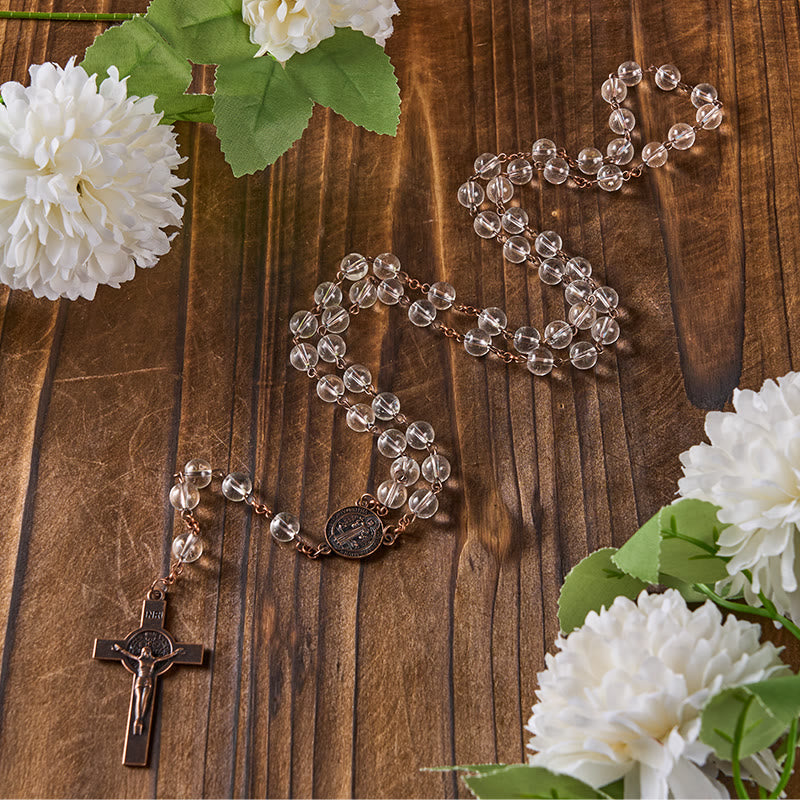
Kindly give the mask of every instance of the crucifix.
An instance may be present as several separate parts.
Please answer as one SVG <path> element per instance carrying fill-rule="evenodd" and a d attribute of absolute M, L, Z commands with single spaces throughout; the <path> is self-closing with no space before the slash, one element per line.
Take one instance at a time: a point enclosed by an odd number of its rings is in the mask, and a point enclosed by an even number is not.
<path fill-rule="evenodd" d="M 127 670 L 133 674 L 133 681 L 122 763 L 127 766 L 146 766 L 148 757 L 153 717 L 153 710 L 157 679 L 175 664 L 202 665 L 204 652 L 203 645 L 176 643 L 164 626 L 166 599 L 147 599 L 143 603 L 140 627 L 121 640 L 107 639 L 95 639 L 93 657 L 98 659 L 120 661 Z"/>

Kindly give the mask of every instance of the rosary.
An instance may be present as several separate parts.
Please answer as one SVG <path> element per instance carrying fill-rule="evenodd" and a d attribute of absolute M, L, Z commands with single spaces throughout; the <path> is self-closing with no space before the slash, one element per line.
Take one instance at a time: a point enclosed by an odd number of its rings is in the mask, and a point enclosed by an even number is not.
<path fill-rule="evenodd" d="M 617 136 L 608 143 L 605 156 L 596 147 L 585 147 L 575 159 L 548 139 L 537 139 L 529 152 L 484 154 L 475 159 L 474 174 L 458 189 L 458 202 L 472 214 L 474 231 L 482 238 L 498 240 L 507 261 L 536 269 L 544 285 L 562 285 L 568 310 L 565 318 L 549 322 L 541 332 L 530 324 L 511 329 L 505 312 L 496 305 L 482 308 L 457 302 L 455 288 L 447 282 L 423 283 L 402 270 L 399 258 L 388 252 L 370 259 L 354 252 L 344 257 L 333 281 L 321 282 L 314 292 L 312 309 L 296 311 L 289 323 L 293 345 L 289 358 L 291 365 L 315 381 L 318 398 L 346 409 L 346 423 L 352 430 L 374 436 L 379 453 L 391 461 L 388 478 L 378 485 L 375 496 L 364 492 L 353 505 L 340 508 L 327 521 L 322 542 L 307 538 L 295 513 L 273 510 L 254 496 L 251 478 L 243 472 L 224 473 L 202 459 L 191 459 L 176 476 L 168 498 L 185 526 L 172 543 L 173 560 L 168 574 L 152 582 L 143 603 L 140 626 L 123 639 L 95 639 L 94 658 L 119 661 L 133 677 L 122 764 L 139 767 L 147 764 L 157 678 L 176 664 L 201 665 L 205 654 L 202 644 L 176 643 L 164 626 L 168 589 L 203 552 L 200 526 L 193 512 L 200 502 L 200 492 L 216 479 L 226 500 L 248 504 L 254 513 L 268 519 L 271 537 L 311 559 L 333 555 L 359 560 L 395 543 L 416 519 L 432 518 L 439 508 L 439 496 L 452 471 L 448 459 L 439 452 L 432 423 L 402 414 L 398 396 L 375 387 L 368 367 L 346 359 L 347 346 L 343 336 L 354 316 L 378 303 L 406 308 L 409 321 L 417 327 L 428 327 L 462 344 L 467 353 L 478 358 L 490 353 L 507 364 L 522 364 L 535 376 L 545 376 L 560 368 L 592 369 L 601 353 L 620 338 L 619 299 L 615 289 L 595 282 L 589 260 L 564 252 L 558 232 L 534 230 L 524 209 L 509 204 L 517 187 L 531 182 L 536 169 L 549 183 L 616 191 L 626 182 L 666 163 L 671 150 L 690 149 L 699 130 L 718 128 L 723 117 L 716 89 L 709 84 L 687 85 L 674 65 L 647 68 L 659 89 L 686 92 L 696 110 L 694 123 L 674 123 L 664 141 L 647 143 L 641 150 L 641 163 L 623 170 L 634 158 L 634 114 L 622 105 L 629 87 L 639 84 L 646 72 L 632 60 L 623 64 L 602 83 L 601 96 L 611 107 L 609 126 Z M 474 319 L 475 325 L 462 332 L 440 320 L 444 312 Z M 481 208 L 486 198 L 495 208 Z M 392 511 L 399 517 L 388 523 Z M 504 340 L 512 348 L 497 346 Z"/>

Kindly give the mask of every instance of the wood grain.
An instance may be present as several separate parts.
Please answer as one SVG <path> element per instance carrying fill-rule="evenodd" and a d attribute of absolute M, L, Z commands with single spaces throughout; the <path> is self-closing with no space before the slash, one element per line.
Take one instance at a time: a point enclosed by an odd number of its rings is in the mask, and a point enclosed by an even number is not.
<path fill-rule="evenodd" d="M 429 765 L 524 759 L 527 719 L 545 653 L 557 633 L 556 597 L 565 573 L 594 547 L 620 544 L 675 492 L 680 452 L 702 439 L 705 410 L 724 406 L 736 385 L 754 388 L 796 366 L 800 332 L 798 117 L 800 113 L 800 9 L 788 0 L 670 0 L 666 2 L 477 0 L 449 3 L 404 0 L 388 49 L 403 87 L 403 116 L 397 139 L 373 135 L 318 107 L 303 139 L 270 170 L 234 181 L 210 127 L 179 125 L 187 199 L 184 229 L 160 264 L 117 291 L 101 287 L 94 301 L 49 303 L 18 292 L 0 291 L 0 647 L 0 794 L 7 796 L 93 796 L 450 797 L 468 794 L 451 775 L 419 771 Z M 288 364 L 287 321 L 348 251 L 393 252 L 421 280 L 448 279 L 467 303 L 505 306 L 512 320 L 556 318 L 563 313 L 560 295 L 501 259 L 496 245 L 475 238 L 454 196 L 478 152 L 519 149 L 545 134 L 571 149 L 607 138 L 607 109 L 596 92 L 606 73 L 631 56 L 643 63 L 675 62 L 689 81 L 715 83 L 727 107 L 726 123 L 668 165 L 612 196 L 551 186 L 527 188 L 523 200 L 538 226 L 559 229 L 568 249 L 585 254 L 624 300 L 624 340 L 598 372 L 534 381 L 526 371 L 466 357 L 460 347 L 403 323 L 402 310 L 377 310 L 354 321 L 349 347 L 414 416 L 429 417 L 455 470 L 439 516 L 413 529 L 401 546 L 367 563 L 309 562 L 272 543 L 265 525 L 240 507 L 205 498 L 201 509 L 208 554 L 175 590 L 168 626 L 178 638 L 205 642 L 211 653 L 207 670 L 177 670 L 164 680 L 150 768 L 132 771 L 119 765 L 130 681 L 118 666 L 91 662 L 93 637 L 122 635 L 134 625 L 145 586 L 166 567 L 175 520 L 166 499 L 173 471 L 193 455 L 252 473 L 267 503 L 299 512 L 307 528 L 319 531 L 330 512 L 384 480 L 385 466 Z M 0 80 L 25 80 L 28 64 L 80 55 L 101 27 L 92 24 L 0 22 Z M 637 119 L 648 141 L 687 115 L 687 102 L 643 87 L 632 92 Z M 136 11 L 134 0 L 87 5 L 72 0 L 40 5 L 42 10 Z"/>

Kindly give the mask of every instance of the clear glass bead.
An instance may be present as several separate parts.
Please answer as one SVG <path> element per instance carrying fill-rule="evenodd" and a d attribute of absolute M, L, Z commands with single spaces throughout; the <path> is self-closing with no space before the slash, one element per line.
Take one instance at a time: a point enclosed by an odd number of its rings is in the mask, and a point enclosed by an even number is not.
<path fill-rule="evenodd" d="M 409 497 L 408 504 L 409 510 L 419 518 L 424 519 L 432 517 L 438 511 L 438 499 L 435 493 L 428 489 L 418 489 Z"/>
<path fill-rule="evenodd" d="M 503 214 L 501 220 L 501 225 L 504 231 L 512 235 L 521 234 L 525 229 L 528 223 L 528 214 L 522 208 L 513 206 L 507 209 Z"/>
<path fill-rule="evenodd" d="M 440 281 L 432 284 L 427 294 L 428 299 L 437 310 L 445 310 L 450 308 L 455 300 L 456 294 L 454 287 L 450 284 L 446 282 Z"/>
<path fill-rule="evenodd" d="M 486 210 L 477 214 L 473 222 L 473 226 L 476 233 L 482 238 L 487 239 L 495 237 L 500 231 L 501 227 L 500 217 L 495 211 Z"/>
<path fill-rule="evenodd" d="M 594 295 L 596 302 L 596 307 L 600 310 L 605 311 L 609 311 L 618 307 L 619 303 L 619 295 L 612 287 L 606 286 L 600 286 L 595 290 Z"/>
<path fill-rule="evenodd" d="M 340 264 L 340 269 L 343 275 L 350 281 L 357 281 L 362 279 L 367 275 L 369 268 L 369 264 L 367 260 L 363 255 L 356 253 L 350 253 L 343 258 Z"/>
<path fill-rule="evenodd" d="M 346 417 L 347 423 L 350 428 L 357 432 L 365 432 L 374 424 L 376 415 L 372 408 L 368 405 L 359 403 L 353 405 L 348 409 Z"/>
<path fill-rule="evenodd" d="M 283 543 L 289 542 L 296 538 L 300 530 L 300 521 L 298 517 L 288 512 L 277 512 L 270 522 L 270 533 L 276 541 Z"/>
<path fill-rule="evenodd" d="M 615 100 L 618 102 L 623 102 L 627 96 L 627 88 L 625 84 L 620 78 L 612 76 L 605 80 L 601 86 L 601 96 L 605 102 L 610 103 Z"/>
<path fill-rule="evenodd" d="M 577 160 L 579 168 L 584 174 L 592 175 L 597 173 L 603 162 L 603 156 L 600 150 L 594 147 L 588 147 L 581 150 L 578 156 Z"/>
<path fill-rule="evenodd" d="M 372 401 L 372 410 L 377 418 L 384 421 L 393 419 L 400 411 L 400 401 L 394 393 L 388 392 L 381 392 L 374 397 Z"/>
<path fill-rule="evenodd" d="M 430 453 L 422 463 L 422 474 L 424 479 L 431 484 L 438 481 L 443 483 L 447 481 L 451 473 L 451 466 L 447 458 L 437 453 Z"/>
<path fill-rule="evenodd" d="M 618 322 L 612 317 L 603 316 L 598 319 L 592 327 L 591 332 L 592 338 L 599 343 L 604 345 L 608 345 L 612 344 L 618 340 L 620 333 L 620 328 Z"/>
<path fill-rule="evenodd" d="M 718 94 L 717 90 L 713 85 L 706 83 L 701 83 L 693 87 L 690 95 L 690 99 L 694 107 L 698 109 L 706 104 L 710 104 L 718 99 Z"/>
<path fill-rule="evenodd" d="M 570 306 L 585 301 L 593 294 L 594 286 L 588 281 L 580 279 L 574 280 L 565 288 L 565 299 Z"/>
<path fill-rule="evenodd" d="M 668 158 L 668 149 L 660 142 L 650 142 L 643 147 L 642 152 L 642 161 L 649 167 L 657 168 L 664 165 Z"/>
<path fill-rule="evenodd" d="M 567 179 L 569 175 L 569 165 L 567 161 L 559 156 L 555 156 L 548 159 L 543 170 L 543 177 L 549 182 L 556 185 L 564 183 Z"/>
<path fill-rule="evenodd" d="M 319 397 L 324 401 L 330 403 L 335 403 L 344 393 L 345 388 L 342 379 L 333 374 L 328 374 L 320 377 L 317 383 L 316 391 Z"/>
<path fill-rule="evenodd" d="M 520 236 L 511 236 L 503 245 L 503 255 L 510 263 L 523 263 L 531 251 L 531 246 L 530 242 L 526 237 Z"/>
<path fill-rule="evenodd" d="M 670 64 L 666 64 L 659 67 L 655 74 L 655 82 L 657 86 L 663 90 L 668 91 L 676 88 L 681 79 L 681 74 L 677 67 Z"/>
<path fill-rule="evenodd" d="M 477 328 L 472 328 L 465 333 L 463 342 L 466 352 L 474 356 L 479 357 L 485 355 L 489 352 L 489 347 L 491 343 L 491 337 L 487 332 Z"/>
<path fill-rule="evenodd" d="M 458 202 L 467 209 L 475 209 L 480 206 L 484 199 L 484 191 L 481 185 L 475 181 L 467 181 L 460 186 L 457 194 Z"/>
<path fill-rule="evenodd" d="M 320 338 L 317 347 L 317 351 L 320 358 L 329 363 L 336 363 L 338 359 L 342 358 L 346 352 L 346 344 L 343 338 L 337 334 L 328 334 Z"/>
<path fill-rule="evenodd" d="M 555 320 L 547 325 L 544 331 L 544 340 L 547 345 L 555 349 L 563 349 L 569 346 L 573 337 L 572 329 L 568 322 L 561 320 Z"/>
<path fill-rule="evenodd" d="M 362 308 L 368 308 L 375 304 L 377 300 L 377 288 L 370 280 L 362 279 L 351 286 L 349 293 L 350 301 Z"/>
<path fill-rule="evenodd" d="M 227 499 L 236 502 L 242 502 L 252 491 L 252 482 L 250 478 L 246 473 L 240 472 L 234 472 L 228 474 L 223 480 L 221 486 L 221 492 Z"/>
<path fill-rule="evenodd" d="M 424 299 L 414 301 L 409 307 L 408 312 L 408 319 L 415 325 L 419 327 L 424 327 L 429 325 L 436 319 L 436 308 L 430 300 Z"/>
<path fill-rule="evenodd" d="M 186 481 L 195 486 L 199 489 L 207 486 L 211 483 L 213 475 L 212 465 L 204 459 L 191 459 L 184 465 L 183 472 Z"/>
<path fill-rule="evenodd" d="M 200 558 L 203 552 L 203 545 L 201 540 L 194 532 L 188 531 L 175 537 L 172 543 L 172 553 L 175 559 L 183 563 L 192 563 Z"/>
<path fill-rule="evenodd" d="M 406 502 L 407 494 L 407 488 L 402 484 L 393 480 L 388 480 L 383 482 L 379 485 L 376 493 L 378 499 L 384 506 L 394 509 L 399 508 Z"/>
<path fill-rule="evenodd" d="M 478 327 L 492 336 L 498 335 L 507 326 L 507 317 L 504 311 L 497 307 L 486 307 L 478 314 Z"/>
<path fill-rule="evenodd" d="M 382 281 L 377 290 L 378 299 L 386 305 L 396 305 L 404 294 L 404 287 L 402 282 L 395 278 L 390 278 Z"/>
<path fill-rule="evenodd" d="M 511 182 L 516 185 L 524 185 L 531 181 L 533 174 L 533 167 L 527 159 L 523 158 L 518 158 L 509 162 L 506 169 L 506 175 Z"/>
<path fill-rule="evenodd" d="M 567 260 L 565 272 L 572 280 L 588 278 L 592 273 L 592 265 L 586 258 L 579 256 L 575 256 Z"/>
<path fill-rule="evenodd" d="M 290 363 L 297 370 L 305 372 L 317 365 L 319 359 L 318 352 L 314 346 L 306 343 L 300 343 L 292 348 L 290 352 Z"/>
<path fill-rule="evenodd" d="M 562 247 L 562 240 L 559 234 L 551 230 L 546 230 L 538 234 L 535 240 L 535 248 L 537 253 L 544 258 L 550 258 L 557 255 Z"/>
<path fill-rule="evenodd" d="M 629 87 L 637 85 L 642 79 L 643 75 L 643 71 L 640 65 L 634 61 L 627 61 L 619 65 L 617 71 L 617 75 L 624 84 Z"/>
<path fill-rule="evenodd" d="M 542 138 L 535 141 L 532 147 L 531 153 L 533 161 L 543 163 L 556 154 L 557 149 L 555 143 L 551 140 L 546 138 Z"/>
<path fill-rule="evenodd" d="M 433 443 L 435 435 L 434 430 L 431 424 L 425 421 L 414 421 L 407 427 L 406 434 L 406 440 L 408 445 L 413 448 L 419 450 L 425 449 L 428 445 Z"/>
<path fill-rule="evenodd" d="M 616 191 L 622 186 L 623 182 L 622 171 L 617 165 L 611 164 L 606 164 L 598 171 L 598 184 L 600 188 L 606 191 Z"/>
<path fill-rule="evenodd" d="M 385 280 L 395 278 L 400 271 L 401 265 L 399 258 L 395 255 L 391 253 L 384 253 L 377 256 L 373 261 L 373 272 L 375 276 L 381 280 Z"/>
<path fill-rule="evenodd" d="M 390 473 L 393 479 L 404 485 L 408 486 L 413 484 L 418 480 L 420 473 L 420 468 L 418 463 L 413 457 L 406 455 L 401 455 L 391 464 Z"/>
<path fill-rule="evenodd" d="M 613 110 L 609 116 L 609 127 L 615 133 L 622 134 L 626 131 L 632 131 L 636 123 L 635 116 L 631 110 L 621 107 Z"/>
<path fill-rule="evenodd" d="M 554 358 L 552 353 L 547 347 L 540 347 L 529 354 L 526 364 L 528 370 L 533 374 L 539 376 L 543 376 L 548 374 L 552 371 L 554 364 Z"/>
<path fill-rule="evenodd" d="M 585 370 L 594 367 L 597 361 L 598 356 L 598 352 L 594 344 L 588 341 L 583 340 L 574 343 L 570 349 L 570 360 L 573 366 L 579 369 Z"/>
<path fill-rule="evenodd" d="M 323 310 L 322 315 L 322 323 L 326 330 L 333 333 L 341 333 L 348 328 L 350 321 L 350 316 L 346 309 L 340 306 L 332 306 Z"/>
<path fill-rule="evenodd" d="M 514 188 L 512 183 L 506 176 L 498 175 L 490 180 L 487 185 L 486 193 L 490 201 L 497 204 L 504 204 L 511 200 L 514 194 Z"/>
<path fill-rule="evenodd" d="M 172 506 L 177 510 L 190 510 L 195 508 L 200 502 L 200 495 L 197 487 L 190 483 L 184 482 L 174 484 L 169 493 L 169 500 Z"/>
<path fill-rule="evenodd" d="M 536 328 L 528 326 L 524 326 L 517 329 L 514 334 L 513 345 L 517 352 L 526 355 L 534 350 L 539 346 L 541 338 L 539 332 Z"/>
<path fill-rule="evenodd" d="M 539 267 L 538 272 L 539 277 L 542 282 L 549 285 L 556 285 L 562 280 L 564 273 L 564 264 L 560 259 L 550 258 L 542 261 Z"/>
<path fill-rule="evenodd" d="M 295 313 L 291 318 L 289 324 L 290 331 L 295 335 L 301 338 L 310 338 L 315 334 L 318 328 L 318 321 L 316 316 L 309 311 L 301 310 Z"/>
<path fill-rule="evenodd" d="M 474 172 L 487 180 L 492 178 L 499 174 L 502 167 L 502 163 L 500 159 L 497 155 L 490 153 L 485 153 L 477 157 L 474 163 Z"/>
<path fill-rule="evenodd" d="M 590 328 L 597 318 L 597 313 L 595 309 L 591 304 L 584 302 L 580 302 L 571 306 L 568 313 L 568 321 L 573 325 L 579 329 L 586 329 Z"/>
<path fill-rule="evenodd" d="M 323 282 L 318 285 L 314 292 L 314 300 L 317 305 L 324 307 L 341 304 L 342 294 L 340 287 L 334 283 L 330 282 Z"/>
<path fill-rule="evenodd" d="M 607 155 L 613 164 L 622 165 L 628 164 L 634 158 L 634 146 L 630 140 L 620 137 L 610 141 L 607 147 Z"/>
<path fill-rule="evenodd" d="M 713 104 L 708 104 L 700 107 L 696 113 L 696 122 L 702 125 L 703 128 L 707 130 L 716 129 L 721 124 L 723 117 L 723 113 L 722 108 Z"/>
<path fill-rule="evenodd" d="M 343 372 L 343 382 L 347 389 L 354 393 L 362 392 L 371 384 L 372 378 L 370 370 L 365 366 L 361 364 L 352 364 Z"/>
<path fill-rule="evenodd" d="M 390 428 L 382 432 L 378 438 L 378 449 L 381 454 L 388 458 L 394 459 L 405 451 L 407 444 L 405 436 L 402 431 L 394 428 Z"/>
<path fill-rule="evenodd" d="M 675 124 L 669 129 L 668 138 L 672 143 L 674 148 L 680 150 L 685 150 L 691 147 L 694 143 L 696 136 L 695 132 L 692 126 L 687 123 L 680 122 Z"/>

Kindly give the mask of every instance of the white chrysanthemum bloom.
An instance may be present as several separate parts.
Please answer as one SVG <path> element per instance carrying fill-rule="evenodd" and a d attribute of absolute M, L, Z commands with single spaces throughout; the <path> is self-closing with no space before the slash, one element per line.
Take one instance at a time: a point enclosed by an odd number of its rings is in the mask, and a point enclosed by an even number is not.
<path fill-rule="evenodd" d="M 176 188 L 184 183 L 171 172 L 181 163 L 172 126 L 158 125 L 161 115 L 154 112 L 155 97 L 127 97 L 126 80 L 120 80 L 115 67 L 109 67 L 109 77 L 100 85 L 71 59 L 64 68 L 52 63 L 30 66 L 30 87 L 11 81 L 0 86 L 4 106 L 0 104 L 0 280 L 12 288 L 30 290 L 38 297 L 93 298 L 98 284 L 118 285 L 134 276 L 136 266 L 151 267 L 169 250 L 171 238 L 162 229 L 181 225 L 183 211 Z"/>
<path fill-rule="evenodd" d="M 338 27 L 348 27 L 357 30 L 374 39 L 382 47 L 393 32 L 393 16 L 399 13 L 399 9 L 394 0 L 332 0 L 331 5 L 333 17 L 333 24 Z"/>
<path fill-rule="evenodd" d="M 705 500 L 721 507 L 717 518 L 730 525 L 722 531 L 718 541 L 720 555 L 730 558 L 726 566 L 732 578 L 726 581 L 734 592 L 743 590 L 748 603 L 760 605 L 757 595 L 761 590 L 782 612 L 800 621 L 800 569 L 796 556 L 800 550 L 800 536 L 797 525 L 800 520 L 800 373 L 790 373 L 777 381 L 767 380 L 759 392 L 735 390 L 733 398 L 734 412 L 710 412 L 706 418 L 705 429 L 711 443 L 694 446 L 681 455 L 684 474 L 678 485 L 681 496 Z M 743 574 L 748 569 L 752 576 L 752 588 Z"/>
<path fill-rule="evenodd" d="M 718 770 L 727 766 L 711 757 L 713 751 L 699 740 L 700 713 L 705 703 L 723 688 L 759 681 L 786 670 L 773 643 L 759 643 L 760 626 L 729 616 L 723 624 L 720 610 L 710 601 L 692 612 L 678 592 L 672 589 L 658 596 L 642 592 L 636 602 L 620 595 L 609 609 L 588 613 L 584 626 L 557 640 L 558 654 L 546 656 L 547 669 L 538 675 L 540 686 L 527 728 L 532 734 L 530 763 L 575 777 L 598 789 L 623 777 L 626 797 L 663 798 L 706 798 L 729 797 L 723 785 L 716 780 Z M 774 785 L 778 777 L 777 766 L 770 750 L 743 761 L 745 768 L 764 785 Z"/>
<path fill-rule="evenodd" d="M 283 63 L 296 53 L 303 53 L 315 47 L 323 40 L 335 33 L 329 0 L 242 0 L 242 13 L 244 21 L 250 26 L 250 41 L 260 47 L 255 56 L 261 56 L 267 52 Z"/>

